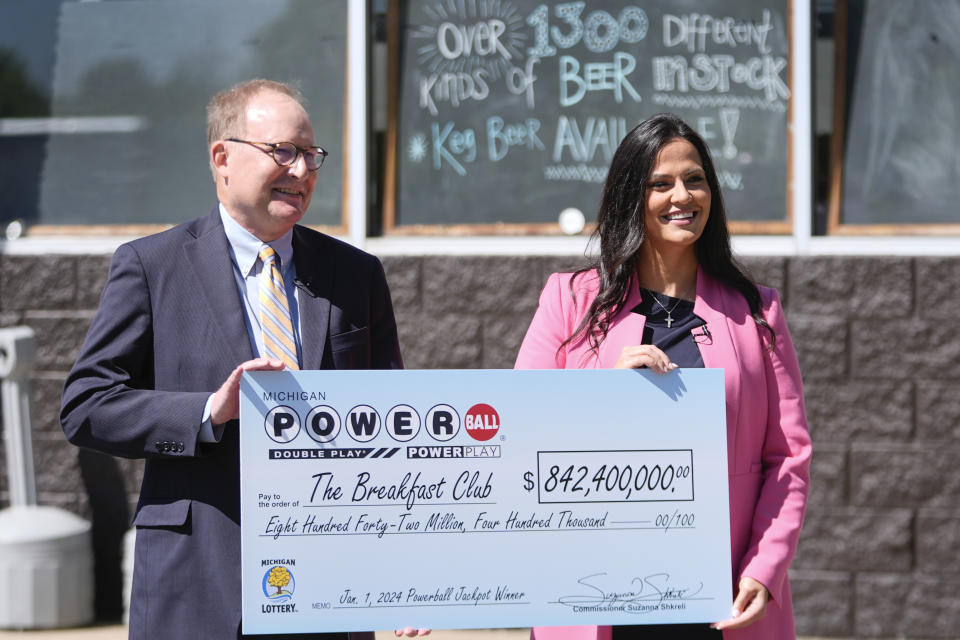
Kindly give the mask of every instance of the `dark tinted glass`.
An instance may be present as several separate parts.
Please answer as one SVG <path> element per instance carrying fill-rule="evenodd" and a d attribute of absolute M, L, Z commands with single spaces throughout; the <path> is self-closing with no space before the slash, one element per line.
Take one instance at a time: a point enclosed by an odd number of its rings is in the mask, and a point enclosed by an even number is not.
<path fill-rule="evenodd" d="M 30 225 L 176 223 L 208 212 L 216 199 L 205 146 L 205 105 L 216 91 L 253 76 L 297 83 L 307 99 L 316 140 L 342 140 L 344 114 L 340 98 L 344 95 L 347 3 L 340 0 L 154 0 L 83 2 L 67 0 L 4 0 L 0 20 L 0 223 L 20 217 Z M 319 173 L 316 187 L 325 197 L 314 199 L 305 223 L 341 225 L 341 164 L 336 161 Z"/>

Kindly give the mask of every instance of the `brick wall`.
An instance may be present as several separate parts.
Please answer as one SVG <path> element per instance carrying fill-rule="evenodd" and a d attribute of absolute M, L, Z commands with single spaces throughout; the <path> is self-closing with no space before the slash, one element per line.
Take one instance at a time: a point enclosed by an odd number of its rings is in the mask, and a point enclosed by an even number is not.
<path fill-rule="evenodd" d="M 925 638 L 955 638 L 960 627 L 960 452 L 960 298 L 952 293 L 960 279 L 960 258 L 817 257 L 745 259 L 758 281 L 781 290 L 804 376 L 809 420 L 815 446 L 812 489 L 807 519 L 792 572 L 798 631 L 805 635 Z M 0 326 L 29 325 L 38 333 L 38 362 L 32 385 L 34 438 L 40 502 L 69 509 L 93 521 L 97 570 L 97 609 L 101 618 L 117 617 L 120 610 L 120 539 L 132 515 L 142 464 L 75 449 L 66 443 L 58 426 L 59 392 L 66 372 L 75 358 L 105 280 L 108 258 L 101 256 L 4 256 L 0 256 Z M 407 368 L 509 368 L 512 363 L 548 273 L 577 266 L 577 257 L 406 256 L 384 258 L 396 309 Z M 0 456 L 0 507 L 8 503 L 5 461 Z"/>

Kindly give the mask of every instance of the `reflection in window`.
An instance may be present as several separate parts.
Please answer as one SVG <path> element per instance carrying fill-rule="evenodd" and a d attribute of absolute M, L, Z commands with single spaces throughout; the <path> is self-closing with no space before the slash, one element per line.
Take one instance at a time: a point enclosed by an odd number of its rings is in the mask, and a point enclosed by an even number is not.
<path fill-rule="evenodd" d="M 213 93 L 242 79 L 260 76 L 298 84 L 308 101 L 318 143 L 332 152 L 318 179 L 317 193 L 305 223 L 320 225 L 341 224 L 341 163 L 346 22 L 345 0 L 208 0 L 201 3 L 185 0 L 131 0 L 103 2 L 36 0 L 5 10 L 0 38 L 0 221 L 22 218 L 29 224 L 168 224 L 190 219 L 208 211 L 216 201 L 205 146 L 205 105 Z"/>

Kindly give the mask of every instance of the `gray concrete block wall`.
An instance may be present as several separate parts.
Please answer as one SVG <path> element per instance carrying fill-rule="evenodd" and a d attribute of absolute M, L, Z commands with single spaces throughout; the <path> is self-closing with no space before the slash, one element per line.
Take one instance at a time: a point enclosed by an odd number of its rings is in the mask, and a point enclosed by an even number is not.
<path fill-rule="evenodd" d="M 758 282 L 780 289 L 804 376 L 808 415 L 815 446 L 810 503 L 799 550 L 791 571 L 798 630 L 803 635 L 851 637 L 957 638 L 960 625 L 960 436 L 960 331 L 956 330 L 960 298 L 953 293 L 960 282 L 960 258 L 892 257 L 764 257 L 743 260 Z M 60 389 L 96 307 L 109 262 L 105 256 L 0 256 L 0 326 L 27 324 L 37 330 L 39 349 L 32 390 L 34 439 L 41 503 L 61 506 L 93 520 L 97 542 L 98 613 L 106 618 L 119 610 L 119 538 L 132 515 L 143 464 L 76 449 L 64 441 L 58 422 Z M 510 368 L 536 305 L 539 292 L 550 272 L 573 269 L 583 260 L 577 256 L 526 257 L 484 256 L 391 256 L 383 259 L 397 314 L 401 341 L 407 368 Z M 8 502 L 6 471 L 0 457 L 0 507 Z"/>
<path fill-rule="evenodd" d="M 796 594 L 798 631 L 809 634 L 875 637 L 956 638 L 960 627 L 958 552 L 960 548 L 960 428 L 960 364 L 956 287 L 960 279 L 960 259 L 915 257 L 859 258 L 790 258 L 787 270 L 788 315 L 803 370 L 809 422 L 815 446 L 810 507 L 792 573 Z M 827 606 L 831 615 L 820 615 L 820 607 Z"/>
<path fill-rule="evenodd" d="M 66 442 L 59 423 L 60 394 L 67 372 L 78 354 L 107 276 L 108 256 L 20 256 L 0 255 L 0 326 L 27 325 L 35 330 L 37 342 L 37 362 L 31 381 L 31 410 L 38 503 L 70 510 L 92 522 L 96 584 L 95 600 L 97 616 L 102 619 L 119 619 L 122 612 L 120 555 L 122 534 L 128 529 L 139 486 L 142 462 L 121 460 L 94 451 L 81 451 Z M 5 452 L 0 451 L 0 507 L 9 504 Z"/>

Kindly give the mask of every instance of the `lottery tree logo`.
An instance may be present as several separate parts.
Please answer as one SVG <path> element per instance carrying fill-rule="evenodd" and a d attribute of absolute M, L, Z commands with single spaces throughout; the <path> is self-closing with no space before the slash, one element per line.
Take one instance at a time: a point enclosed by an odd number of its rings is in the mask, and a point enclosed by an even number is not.
<path fill-rule="evenodd" d="M 285 602 L 291 598 L 295 589 L 295 582 L 293 574 L 286 566 L 280 565 L 276 565 L 269 569 L 263 576 L 262 585 L 264 595 L 270 600 L 274 602 Z"/>

